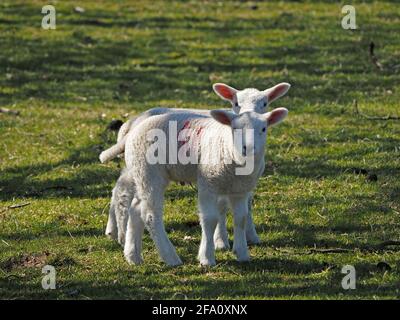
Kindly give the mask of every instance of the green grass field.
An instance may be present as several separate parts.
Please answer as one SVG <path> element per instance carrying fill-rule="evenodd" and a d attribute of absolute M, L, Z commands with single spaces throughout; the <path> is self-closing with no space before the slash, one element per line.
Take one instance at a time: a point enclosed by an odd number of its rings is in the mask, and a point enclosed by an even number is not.
<path fill-rule="evenodd" d="M 352 1 L 356 9 L 358 30 L 341 29 L 342 3 L 330 1 L 253 2 L 237 1 L 38 1 L 6 0 L 0 2 L 0 107 L 21 111 L 19 116 L 0 112 L 0 298 L 79 299 L 113 298 L 122 299 L 277 299 L 395 299 L 400 297 L 400 246 L 378 246 L 386 240 L 400 240 L 400 120 L 370 120 L 356 113 L 355 104 L 363 114 L 374 116 L 400 116 L 400 7 L 397 1 Z M 125 262 L 121 247 L 104 236 L 111 190 L 123 165 L 120 160 L 102 166 L 98 160 L 99 152 L 116 141 L 116 134 L 106 129 L 108 123 L 156 106 L 215 109 L 229 106 L 212 93 L 212 82 L 224 82 L 238 88 L 253 87 L 264 89 L 284 80 L 293 85 L 287 96 L 271 105 L 286 107 L 291 111 L 284 123 L 270 130 L 266 155 L 267 168 L 256 190 L 253 216 L 263 244 L 251 247 L 251 263 L 236 263 L 233 252 L 217 252 L 217 267 L 201 268 L 196 259 L 201 232 L 196 211 L 196 192 L 191 188 L 173 184 L 168 190 L 165 211 L 166 229 L 185 265 L 175 268 L 167 267 L 160 261 L 154 245 L 147 233 L 144 240 L 144 265 L 132 267 Z M 57 290 L 42 290 L 41 266 L 52 264 L 57 269 Z M 41 8 L 48 3 L 56 5 L 57 30 L 43 30 Z M 356 290 L 344 290 L 341 285 L 343 265 L 353 265 L 357 273 Z M 375 53 L 383 67 L 380 71 L 371 61 L 368 49 L 371 41 L 375 42 Z M 228 221 L 231 240 L 233 232 L 231 215 Z M 75 12 L 74 6 L 84 7 L 85 13 Z M 339 252 L 327 253 L 322 250 L 339 248 Z"/>

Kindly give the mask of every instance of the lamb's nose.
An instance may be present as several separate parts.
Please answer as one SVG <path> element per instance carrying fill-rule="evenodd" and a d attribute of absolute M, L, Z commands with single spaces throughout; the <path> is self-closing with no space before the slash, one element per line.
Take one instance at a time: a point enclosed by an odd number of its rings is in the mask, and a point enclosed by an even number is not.
<path fill-rule="evenodd" d="M 246 156 L 247 152 L 247 150 L 246 146 L 243 146 L 242 151 L 242 155 L 245 156 Z"/>

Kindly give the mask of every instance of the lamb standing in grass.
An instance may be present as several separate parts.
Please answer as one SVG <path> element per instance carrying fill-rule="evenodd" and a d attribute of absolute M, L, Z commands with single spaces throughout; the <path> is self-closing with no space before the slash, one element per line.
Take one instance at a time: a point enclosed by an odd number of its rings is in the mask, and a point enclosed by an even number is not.
<path fill-rule="evenodd" d="M 281 83 L 271 88 L 261 91 L 251 88 L 240 90 L 235 89 L 223 83 L 217 83 L 213 85 L 214 91 L 223 99 L 229 101 L 232 105 L 233 111 L 238 114 L 251 110 L 260 113 L 265 113 L 269 103 L 286 94 L 290 87 L 289 83 Z M 116 240 L 122 245 L 125 243 L 125 234 L 128 217 L 128 212 L 129 206 L 134 196 L 134 185 L 132 185 L 132 179 L 124 175 L 124 170 L 117 182 L 112 195 L 108 221 L 105 234 Z M 118 133 L 118 140 L 117 144 L 106 150 L 100 156 L 101 162 L 106 162 L 124 152 L 126 137 L 130 130 L 144 120 L 151 116 L 174 112 L 184 111 L 205 114 L 209 114 L 210 110 L 155 108 L 147 111 L 138 117 L 131 119 L 122 125 Z M 225 200 L 221 198 L 219 202 L 221 213 L 214 237 L 215 247 L 222 250 L 230 248 L 226 226 L 226 213 L 228 209 Z M 246 233 L 248 243 L 255 244 L 260 242 L 252 220 L 251 209 L 252 196 L 248 198 L 249 216 Z"/>
<path fill-rule="evenodd" d="M 170 181 L 196 182 L 198 189 L 199 213 L 202 230 L 202 238 L 198 257 L 202 265 L 215 265 L 215 251 L 213 238 L 219 215 L 218 201 L 219 197 L 227 197 L 234 216 L 234 241 L 233 248 L 239 261 L 248 261 L 249 257 L 245 232 L 248 213 L 248 198 L 264 169 L 265 164 L 264 159 L 267 128 L 283 120 L 289 112 L 284 108 L 279 108 L 265 114 L 259 114 L 255 112 L 246 112 L 239 115 L 223 110 L 213 110 L 210 117 L 191 113 L 179 112 L 150 117 L 128 132 L 126 141 L 125 156 L 127 167 L 133 178 L 136 188 L 135 200 L 140 203 L 129 208 L 129 218 L 124 253 L 128 262 L 138 264 L 142 262 L 141 251 L 144 226 L 148 229 L 161 257 L 170 266 L 182 264 L 166 234 L 163 222 L 163 206 L 165 189 Z M 189 125 L 193 129 L 189 134 L 191 146 L 198 146 L 199 163 L 170 164 L 169 154 L 166 164 L 160 163 L 151 164 L 148 160 L 148 150 L 152 143 L 148 138 L 150 130 L 162 130 L 168 138 L 171 120 L 176 122 L 179 132 Z M 247 160 L 253 159 L 254 169 L 246 175 L 237 175 L 237 169 L 243 166 L 243 155 Z M 234 138 L 236 130 L 241 130 L 242 148 L 238 148 Z M 167 138 L 165 150 L 169 150 L 170 144 L 175 142 Z M 254 132 L 252 136 L 247 133 Z"/>

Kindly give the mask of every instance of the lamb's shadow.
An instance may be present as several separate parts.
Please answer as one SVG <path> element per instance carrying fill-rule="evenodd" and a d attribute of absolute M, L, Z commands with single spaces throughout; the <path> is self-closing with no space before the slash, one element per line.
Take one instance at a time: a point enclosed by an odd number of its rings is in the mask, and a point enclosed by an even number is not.
<path fill-rule="evenodd" d="M 103 229 L 98 228 L 90 226 L 85 226 L 77 225 L 76 227 L 72 227 L 64 224 L 55 217 L 54 216 L 54 220 L 41 227 L 35 227 L 35 230 L 29 229 L 17 232 L 7 233 L 0 233 L 2 239 L 12 241 L 27 241 L 34 240 L 39 238 L 44 239 L 56 239 L 60 237 L 65 237 L 73 239 L 77 238 L 90 237 L 105 237 Z"/>

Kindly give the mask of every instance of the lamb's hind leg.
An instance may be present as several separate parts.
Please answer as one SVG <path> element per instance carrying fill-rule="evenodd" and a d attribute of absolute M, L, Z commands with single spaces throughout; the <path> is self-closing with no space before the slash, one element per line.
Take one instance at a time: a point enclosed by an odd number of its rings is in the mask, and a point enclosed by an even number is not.
<path fill-rule="evenodd" d="M 114 189 L 113 191 L 110 207 L 108 220 L 106 228 L 105 233 L 108 237 L 114 240 L 117 240 L 118 234 L 117 221 L 115 211 L 115 202 Z"/>
<path fill-rule="evenodd" d="M 159 183 L 157 189 L 152 190 L 151 194 L 147 194 L 147 199 L 141 199 L 141 216 L 152 238 L 163 261 L 170 266 L 175 266 L 183 263 L 177 254 L 174 247 L 170 241 L 165 230 L 163 219 L 163 208 L 164 192 L 165 188 L 161 188 Z"/>
<path fill-rule="evenodd" d="M 143 221 L 141 217 L 140 202 L 135 197 L 130 204 L 128 213 L 129 217 L 126 232 L 126 236 L 124 250 L 124 255 L 128 263 L 135 264 L 140 264 L 142 261 L 141 250 L 142 252 L 142 240 L 144 229 L 144 225 Z"/>
<path fill-rule="evenodd" d="M 128 220 L 130 207 L 132 205 L 137 205 L 138 200 L 134 199 L 134 190 L 126 188 L 122 188 L 118 190 L 120 192 L 117 197 L 116 195 L 115 213 L 118 229 L 118 243 L 124 246 L 126 234 Z"/>

